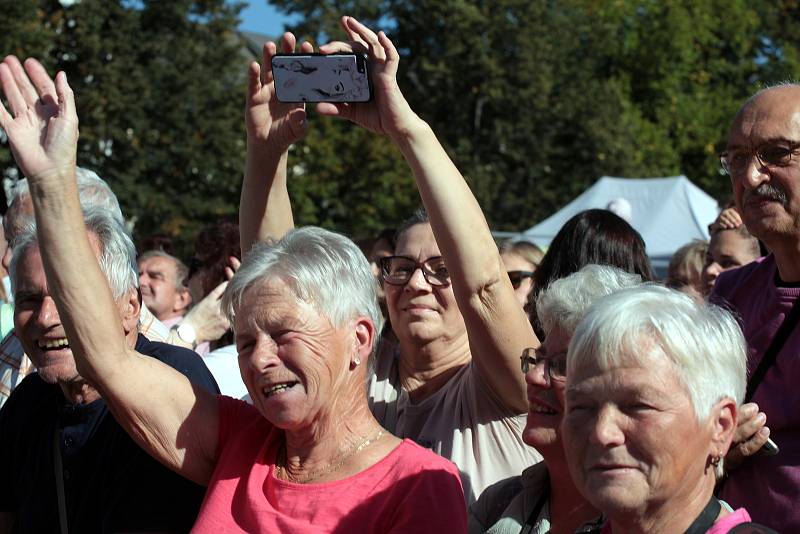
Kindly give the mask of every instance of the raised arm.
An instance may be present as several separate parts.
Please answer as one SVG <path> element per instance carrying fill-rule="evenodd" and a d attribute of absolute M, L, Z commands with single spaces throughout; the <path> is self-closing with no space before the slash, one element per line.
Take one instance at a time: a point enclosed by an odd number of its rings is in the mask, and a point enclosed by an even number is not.
<path fill-rule="evenodd" d="M 155 359 L 140 355 L 128 346 L 121 325 L 119 311 L 88 239 L 78 198 L 75 173 L 78 126 L 73 93 L 63 72 L 58 73 L 54 83 L 36 60 L 27 59 L 24 69 L 16 58 L 8 57 L 0 66 L 0 82 L 9 104 L 10 113 L 0 104 L 0 126 L 7 134 L 14 157 L 29 181 L 34 208 L 41 254 L 50 293 L 56 304 L 81 376 L 97 388 L 112 410 L 117 420 L 146 451 L 184 476 L 198 483 L 207 483 L 213 470 L 216 450 L 218 419 L 217 401 L 213 395 L 191 384 L 185 376 Z"/>
<path fill-rule="evenodd" d="M 263 47 L 263 66 L 254 61 L 250 66 L 248 73 L 249 80 L 246 103 L 247 149 L 245 172 L 240 201 L 240 221 L 241 249 L 244 257 L 256 242 L 279 239 L 294 226 L 286 181 L 288 150 L 290 145 L 305 135 L 305 109 L 303 104 L 282 104 L 276 98 L 270 61 L 277 51 L 276 43 L 268 42 Z M 295 37 L 287 32 L 282 39 L 283 52 L 293 52 L 295 48 Z M 303 43 L 300 48 L 302 52 L 313 52 L 310 43 Z"/>
<path fill-rule="evenodd" d="M 401 93 L 396 80 L 399 58 L 396 48 L 383 32 L 376 34 L 351 17 L 344 17 L 341 23 L 356 47 L 362 47 L 370 54 L 375 95 L 373 103 L 349 105 L 319 104 L 319 113 L 343 117 L 379 133 L 388 135 L 400 149 L 414 174 L 438 244 L 451 276 L 455 296 L 466 323 L 473 358 L 482 377 L 495 393 L 512 411 L 521 412 L 527 410 L 526 387 L 519 365 L 519 358 L 524 348 L 539 346 L 528 320 L 518 303 L 480 206 L 463 178 L 427 124 L 413 112 Z M 319 49 L 326 54 L 350 48 L 345 43 L 332 43 Z"/>

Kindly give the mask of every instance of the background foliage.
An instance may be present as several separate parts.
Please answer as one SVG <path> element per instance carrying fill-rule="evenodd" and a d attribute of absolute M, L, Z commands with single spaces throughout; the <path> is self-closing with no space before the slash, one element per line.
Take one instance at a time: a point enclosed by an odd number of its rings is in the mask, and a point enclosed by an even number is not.
<path fill-rule="evenodd" d="M 797 1 L 689 0 L 613 1 L 567 0 L 273 0 L 280 9 L 302 17 L 295 31 L 317 43 L 341 37 L 337 16 L 346 12 L 387 31 L 403 53 L 399 83 L 415 109 L 432 125 L 473 188 L 495 230 L 521 230 L 549 215 L 601 176 L 668 176 L 682 173 L 722 201 L 730 190 L 716 159 L 732 117 L 745 98 L 766 83 L 796 78 L 799 72 L 800 6 Z M 160 232 L 189 243 L 199 227 L 219 217 L 235 217 L 244 148 L 242 113 L 245 63 L 234 31 L 239 7 L 223 0 L 129 1 L 85 0 L 67 7 L 56 1 L 0 0 L 0 52 L 43 58 L 50 69 L 65 69 L 77 93 L 81 125 L 80 164 L 95 169 L 112 183 L 140 236 Z M 312 112 L 308 137 L 292 148 L 290 188 L 299 224 L 319 224 L 361 237 L 399 223 L 419 201 L 403 159 L 390 144 L 344 122 L 318 118 Z M 0 169 L 14 179 L 13 162 L 5 144 L 0 147 Z"/>

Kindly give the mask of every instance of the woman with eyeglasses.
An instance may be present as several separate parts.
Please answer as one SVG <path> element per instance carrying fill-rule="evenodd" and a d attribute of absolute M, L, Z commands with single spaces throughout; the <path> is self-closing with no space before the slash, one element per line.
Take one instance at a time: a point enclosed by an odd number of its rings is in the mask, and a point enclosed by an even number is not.
<path fill-rule="evenodd" d="M 473 502 L 484 488 L 540 460 L 540 455 L 520 439 L 527 409 L 524 378 L 519 371 L 519 356 L 524 348 L 539 344 L 517 299 L 485 219 L 476 199 L 436 138 L 431 127 L 413 112 L 396 83 L 399 55 L 384 33 L 369 33 L 369 39 L 362 39 L 345 23 L 344 29 L 357 48 L 369 50 L 374 57 L 370 68 L 376 95 L 371 103 L 349 104 L 320 103 L 316 108 L 319 114 L 341 117 L 381 135 L 388 136 L 402 152 L 415 176 L 427 213 L 417 214 L 398 230 L 393 255 L 380 261 L 389 319 L 398 342 L 382 344 L 368 388 L 369 405 L 378 422 L 398 437 L 409 438 L 454 462 L 460 470 L 467 504 Z M 254 132 L 269 150 L 282 146 L 281 154 L 248 150 L 247 171 L 243 187 L 241 211 L 243 251 L 255 241 L 280 238 L 293 224 L 286 186 L 286 166 L 289 144 L 301 138 L 307 127 L 303 106 L 273 103 L 251 115 L 250 124 L 262 123 Z M 321 53 L 350 52 L 349 44 L 336 43 L 320 48 Z M 300 49 L 307 52 L 310 46 L 305 42 Z"/>
<path fill-rule="evenodd" d="M 528 296 L 533 287 L 533 276 L 544 255 L 543 251 L 536 245 L 525 241 L 506 241 L 499 246 L 500 255 L 520 305 L 524 306 L 527 301 Z"/>
<path fill-rule="evenodd" d="M 608 266 L 588 265 L 578 272 L 553 282 L 537 299 L 537 308 L 546 336 L 539 349 L 527 348 L 521 356 L 521 370 L 526 379 L 529 407 L 526 425 L 521 436 L 526 443 L 537 449 L 544 457 L 543 462 L 528 467 L 522 473 L 499 482 L 488 488 L 476 503 L 470 506 L 469 533 L 515 534 L 572 533 L 579 527 L 597 517 L 599 513 L 576 489 L 570 476 L 560 435 L 560 426 L 564 411 L 566 372 L 566 352 L 575 329 L 594 301 L 617 290 L 641 284 L 641 277 Z"/>

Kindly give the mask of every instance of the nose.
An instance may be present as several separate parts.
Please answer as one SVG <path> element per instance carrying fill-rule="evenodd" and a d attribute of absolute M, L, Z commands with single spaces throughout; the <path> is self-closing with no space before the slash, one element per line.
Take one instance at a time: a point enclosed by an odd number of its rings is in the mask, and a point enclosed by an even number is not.
<path fill-rule="evenodd" d="M 621 445 L 625 442 L 623 430 L 619 427 L 618 412 L 613 408 L 607 405 L 600 408 L 596 415 L 594 423 L 592 424 L 589 438 L 590 442 L 594 443 L 603 447 L 611 447 Z"/>
<path fill-rule="evenodd" d="M 754 189 L 769 178 L 765 168 L 754 154 L 748 162 L 746 169 L 739 178 L 746 189 Z"/>
<path fill-rule="evenodd" d="M 417 267 L 412 273 L 408 281 L 405 286 L 407 288 L 420 291 L 431 291 L 431 286 L 425 278 L 422 271 L 422 267 Z"/>
<path fill-rule="evenodd" d="M 42 300 L 36 315 L 36 323 L 43 331 L 51 328 L 60 325 L 60 317 L 54 301 L 50 296 L 46 296 Z"/>
<path fill-rule="evenodd" d="M 721 267 L 718 262 L 713 262 L 706 266 L 704 270 L 705 277 L 707 281 L 712 282 L 715 280 L 722 271 Z"/>
<path fill-rule="evenodd" d="M 525 380 L 528 385 L 537 387 L 538 388 L 549 388 L 550 385 L 543 362 L 538 361 L 536 365 L 531 366 L 525 376 Z"/>
<path fill-rule="evenodd" d="M 281 360 L 278 358 L 277 344 L 271 339 L 265 336 L 258 340 L 253 347 L 247 358 L 246 364 L 255 372 L 260 373 L 266 370 L 279 365 Z"/>

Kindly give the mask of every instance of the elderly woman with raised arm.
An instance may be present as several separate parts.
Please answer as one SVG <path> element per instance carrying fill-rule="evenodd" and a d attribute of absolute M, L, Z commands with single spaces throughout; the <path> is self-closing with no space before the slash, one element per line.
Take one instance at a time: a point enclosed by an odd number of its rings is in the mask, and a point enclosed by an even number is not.
<path fill-rule="evenodd" d="M 400 55 L 383 31 L 376 34 L 348 16 L 341 23 L 352 43 L 333 43 L 319 48 L 323 54 L 359 49 L 370 53 L 374 98 L 369 104 L 318 104 L 318 113 L 347 119 L 378 134 L 388 136 L 401 151 L 412 170 L 427 212 L 410 219 L 398 232 L 394 254 L 382 260 L 382 275 L 391 324 L 400 346 L 382 349 L 369 389 L 369 401 L 376 418 L 385 428 L 401 437 L 408 437 L 455 462 L 461 472 L 467 502 L 472 502 L 489 484 L 517 473 L 540 459 L 539 454 L 520 439 L 527 404 L 524 378 L 519 371 L 519 356 L 525 347 L 539 345 L 520 306 L 482 212 L 468 186 L 439 143 L 429 125 L 413 112 L 399 89 L 396 78 Z M 284 105 L 275 101 L 270 86 L 248 99 L 248 164 L 242 196 L 241 222 L 244 251 L 255 241 L 278 237 L 293 225 L 286 187 L 286 162 L 288 145 L 303 136 L 305 112 L 301 106 Z M 283 43 L 286 53 L 295 50 L 294 36 L 286 34 Z M 300 51 L 309 51 L 309 44 L 303 44 Z M 275 45 L 268 45 L 268 53 L 276 50 Z"/>
<path fill-rule="evenodd" d="M 635 534 L 689 532 L 720 534 L 730 532 L 773 532 L 768 528 L 752 524 L 746 509 L 730 510 L 712 494 L 737 425 L 738 408 L 744 394 L 746 374 L 746 346 L 740 327 L 729 313 L 712 305 L 696 302 L 689 296 L 664 287 L 648 285 L 616 292 L 596 301 L 572 336 L 567 355 L 565 408 L 562 430 L 567 462 L 576 488 L 607 518 L 594 532 Z"/>
<path fill-rule="evenodd" d="M 0 106 L 0 125 L 7 134 L 17 162 L 30 181 L 43 263 L 52 295 L 61 315 L 80 373 L 100 390 L 118 421 L 147 452 L 183 476 L 208 488 L 194 532 L 422 532 L 463 531 L 466 526 L 463 493 L 454 465 L 408 440 L 402 441 L 383 430 L 369 411 L 364 390 L 376 335 L 381 325 L 374 278 L 367 261 L 353 243 L 340 235 L 314 228 L 291 231 L 282 240 L 253 249 L 228 287 L 225 299 L 236 333 L 240 370 L 254 405 L 201 391 L 176 371 L 127 347 L 121 329 L 113 323 L 114 303 L 88 241 L 76 192 L 75 165 L 78 130 L 74 99 L 63 72 L 52 82 L 41 67 L 27 70 L 29 78 L 1 76 L 11 112 Z"/>

